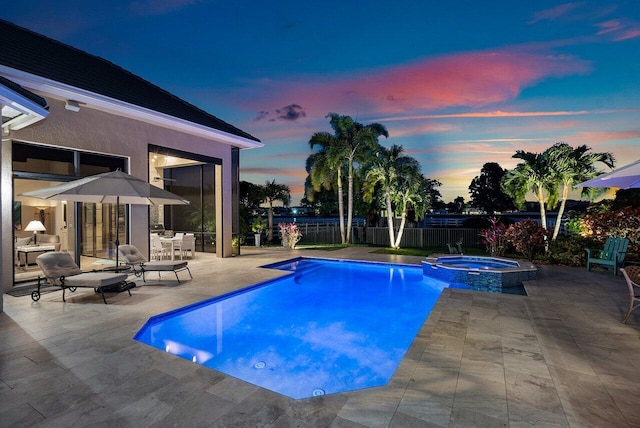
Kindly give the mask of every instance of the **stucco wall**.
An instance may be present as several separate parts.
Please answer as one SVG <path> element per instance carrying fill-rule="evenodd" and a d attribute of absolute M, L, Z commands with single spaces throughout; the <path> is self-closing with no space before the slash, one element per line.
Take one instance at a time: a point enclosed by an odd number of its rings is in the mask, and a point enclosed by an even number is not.
<path fill-rule="evenodd" d="M 7 135 L 3 135 L 2 162 L 2 205 L 0 213 L 2 217 L 2 232 L 3 243 L 1 252 L 2 260 L 2 281 L 5 292 L 11 287 L 13 282 L 11 264 L 13 253 L 11 239 L 7 245 L 4 234 L 11 236 L 11 204 L 12 194 L 10 174 L 11 169 L 10 148 L 9 140 L 17 140 L 128 157 L 130 161 L 130 174 L 148 181 L 148 145 L 151 144 L 222 159 L 222 200 L 229 201 L 232 183 L 231 166 L 231 146 L 201 137 L 93 109 L 83 105 L 77 113 L 64 109 L 64 101 L 51 98 L 42 93 L 49 103 L 50 112 L 47 118 L 21 130 L 11 132 Z M 147 206 L 131 206 L 131 224 L 136 226 L 129 230 L 131 241 L 145 253 L 149 250 Z M 223 203 L 221 230 L 217 230 L 219 236 L 223 237 L 218 255 L 223 257 L 231 255 L 231 203 Z"/>

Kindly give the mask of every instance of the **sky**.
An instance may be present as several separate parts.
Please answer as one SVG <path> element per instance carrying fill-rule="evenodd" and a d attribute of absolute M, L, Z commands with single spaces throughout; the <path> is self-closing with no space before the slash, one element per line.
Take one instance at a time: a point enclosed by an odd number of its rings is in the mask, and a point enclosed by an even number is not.
<path fill-rule="evenodd" d="M 303 195 L 310 136 L 319 131 L 332 132 L 326 115 L 331 112 L 350 116 L 362 124 L 379 123 L 386 127 L 390 137 L 379 140 L 384 146 L 401 145 L 405 153 L 419 160 L 425 177 L 439 180 L 445 203 L 460 195 L 469 201 L 468 186 L 486 162 L 495 162 L 508 169 L 516 167 L 515 151 L 541 152 L 560 140 L 574 147 L 585 144 L 595 152 L 612 152 L 619 167 L 640 159 L 640 1 L 483 1 L 327 0 L 323 1 L 169 0 L 110 1 L 94 0 L 49 1 L 34 0 L 4 4 L 0 17 L 4 19 L 109 60 L 260 139 L 265 147 L 241 151 L 241 179 L 258 184 L 273 180 L 290 187 L 294 206 Z"/>

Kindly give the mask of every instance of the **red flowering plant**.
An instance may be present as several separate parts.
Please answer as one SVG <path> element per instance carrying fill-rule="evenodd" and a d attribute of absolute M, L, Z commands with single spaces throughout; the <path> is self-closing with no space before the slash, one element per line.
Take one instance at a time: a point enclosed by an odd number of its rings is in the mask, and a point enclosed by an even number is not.
<path fill-rule="evenodd" d="M 527 219 L 513 224 L 507 229 L 506 234 L 508 242 L 512 244 L 516 250 L 522 253 L 528 261 L 533 261 L 536 255 L 545 251 L 547 243 L 549 239 L 549 232 L 536 222 L 530 219 Z"/>
<path fill-rule="evenodd" d="M 489 228 L 481 230 L 479 234 L 490 256 L 495 257 L 499 257 L 503 255 L 506 249 L 507 241 L 506 232 L 508 227 L 504 224 L 499 222 L 499 219 L 495 217 L 491 217 L 488 219 L 491 224 Z"/>
<path fill-rule="evenodd" d="M 283 246 L 294 249 L 296 244 L 299 242 L 302 237 L 302 234 L 295 223 L 278 223 L 280 233 L 282 240 Z"/>

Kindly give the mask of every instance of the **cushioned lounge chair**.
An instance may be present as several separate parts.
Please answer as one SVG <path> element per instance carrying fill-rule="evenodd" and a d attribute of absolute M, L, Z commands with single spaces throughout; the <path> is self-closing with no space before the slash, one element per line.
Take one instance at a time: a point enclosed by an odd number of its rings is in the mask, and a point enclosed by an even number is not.
<path fill-rule="evenodd" d="M 34 301 L 40 300 L 40 291 L 44 279 L 51 285 L 61 287 L 63 292 L 63 301 L 65 301 L 65 290 L 70 289 L 73 293 L 79 287 L 93 288 L 97 292 L 101 294 L 105 304 L 108 304 L 104 292 L 118 292 L 127 291 L 131 297 L 130 289 L 136 286 L 134 282 L 127 282 L 128 273 L 101 271 L 83 272 L 77 265 L 69 253 L 53 251 L 39 255 L 36 259 L 36 263 L 42 270 L 45 278 L 38 276 L 38 289 L 32 292 L 31 296 Z"/>
<path fill-rule="evenodd" d="M 640 307 L 640 266 L 630 266 L 619 269 L 623 274 L 627 284 L 630 296 L 630 302 L 628 311 L 624 317 L 622 322 L 625 323 L 627 322 L 631 314 L 636 308 Z"/>
<path fill-rule="evenodd" d="M 160 279 L 160 272 L 173 271 L 179 284 L 180 282 L 178 272 L 185 270 L 189 273 L 190 277 L 193 278 L 188 267 L 188 262 L 183 260 L 177 261 L 162 260 L 158 261 L 148 261 L 138 249 L 132 245 L 119 245 L 118 250 L 119 256 L 122 261 L 133 269 L 137 276 L 141 276 L 146 283 L 145 273 L 151 271 L 157 271 Z"/>

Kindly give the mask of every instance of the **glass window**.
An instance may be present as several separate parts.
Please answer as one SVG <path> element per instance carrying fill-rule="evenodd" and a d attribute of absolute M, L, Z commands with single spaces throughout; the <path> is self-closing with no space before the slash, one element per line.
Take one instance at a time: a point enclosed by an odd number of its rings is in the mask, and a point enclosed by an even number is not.
<path fill-rule="evenodd" d="M 81 152 L 80 155 L 80 177 L 86 177 L 119 169 L 126 172 L 126 159 L 100 154 L 96 154 Z"/>
<path fill-rule="evenodd" d="M 12 157 L 13 171 L 63 175 L 74 175 L 74 151 L 70 150 L 13 142 Z"/>

